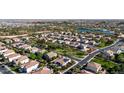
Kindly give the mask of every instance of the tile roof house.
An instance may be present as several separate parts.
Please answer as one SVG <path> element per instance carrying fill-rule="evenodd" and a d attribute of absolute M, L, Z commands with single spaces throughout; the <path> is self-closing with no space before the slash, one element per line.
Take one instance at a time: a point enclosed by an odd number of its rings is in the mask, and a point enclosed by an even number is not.
<path fill-rule="evenodd" d="M 53 43 L 57 42 L 57 39 L 53 39 L 52 42 Z"/>
<path fill-rule="evenodd" d="M 101 64 L 96 63 L 94 62 L 90 62 L 92 63 L 88 63 L 86 67 L 86 69 L 91 71 L 97 73 L 102 69 Z"/>
<path fill-rule="evenodd" d="M 87 51 L 89 49 L 87 47 L 89 46 L 85 44 L 81 44 L 77 47 L 83 51 Z"/>
<path fill-rule="evenodd" d="M 70 43 L 70 41 L 64 41 L 65 44 L 69 45 Z"/>
<path fill-rule="evenodd" d="M 29 37 L 22 37 L 22 40 L 25 41 L 25 40 L 28 41 L 29 39 Z"/>
<path fill-rule="evenodd" d="M 39 52 L 44 53 L 47 51 L 45 49 L 41 49 L 40 51 L 39 49 Z"/>
<path fill-rule="evenodd" d="M 124 38 L 124 34 L 120 33 L 118 37 L 119 38 Z"/>
<path fill-rule="evenodd" d="M 36 71 L 30 73 L 33 74 L 49 74 L 53 73 L 53 71 L 46 67 L 42 68 L 44 69 L 40 69 Z"/>
<path fill-rule="evenodd" d="M 23 64 L 29 62 L 29 58 L 26 56 L 22 56 L 17 59 L 12 62 L 16 64 L 16 65 Z"/>
<path fill-rule="evenodd" d="M 39 51 L 40 50 L 36 47 L 32 47 L 30 50 L 30 52 L 35 53 Z"/>
<path fill-rule="evenodd" d="M 124 52 L 124 45 L 122 46 L 120 46 L 121 51 Z"/>
<path fill-rule="evenodd" d="M 114 56 L 114 52 L 112 50 L 108 50 L 104 52 L 104 54 L 106 57 L 110 57 Z"/>
<path fill-rule="evenodd" d="M 113 54 L 120 54 L 122 51 L 120 47 L 114 47 L 110 49 L 115 53 Z"/>
<path fill-rule="evenodd" d="M 88 44 L 93 45 L 97 44 L 96 43 L 95 41 L 89 41 Z"/>
<path fill-rule="evenodd" d="M 15 42 L 20 42 L 20 39 L 18 38 L 13 38 L 12 40 Z"/>
<path fill-rule="evenodd" d="M 43 58 L 49 61 L 50 60 L 52 60 L 52 58 L 57 57 L 57 53 L 53 52 L 50 52 L 48 53 L 44 55 L 43 54 Z"/>
<path fill-rule="evenodd" d="M 0 46 L 0 54 L 3 54 L 4 51 L 5 53 L 8 49 L 4 46 Z"/>
<path fill-rule="evenodd" d="M 67 57 L 60 57 L 62 58 L 58 58 L 54 60 L 54 64 L 55 63 L 61 66 L 65 66 L 67 63 L 71 62 L 71 59 Z"/>
<path fill-rule="evenodd" d="M 80 43 L 84 43 L 86 44 L 90 41 L 86 39 L 85 39 Z"/>
<path fill-rule="evenodd" d="M 0 42 L 0 46 L 5 45 L 4 43 Z"/>
<path fill-rule="evenodd" d="M 79 42 L 80 40 L 80 38 L 76 37 L 76 41 Z"/>
<path fill-rule="evenodd" d="M 95 35 L 95 38 L 98 39 L 102 38 L 104 36 L 100 35 Z"/>
<path fill-rule="evenodd" d="M 77 48 L 79 45 L 80 47 L 80 43 L 76 42 L 70 42 L 69 46 Z"/>
<path fill-rule="evenodd" d="M 9 44 L 13 42 L 11 39 L 6 39 L 4 40 L 6 44 Z"/>
<path fill-rule="evenodd" d="M 28 73 L 32 72 L 32 71 L 37 69 L 39 65 L 39 62 L 31 60 L 31 61 L 26 63 L 22 65 L 21 64 L 21 68 L 22 72 Z"/>
<path fill-rule="evenodd" d="M 18 47 L 23 45 L 25 43 L 15 43 L 11 45 L 14 47 Z"/>
<path fill-rule="evenodd" d="M 25 44 L 22 45 L 17 48 L 21 48 L 26 50 L 29 49 L 30 51 L 31 47 L 32 46 Z"/>
<path fill-rule="evenodd" d="M 87 70 L 81 70 L 81 72 L 79 73 L 84 74 L 96 74 L 92 72 Z"/>
<path fill-rule="evenodd" d="M 20 57 L 22 56 L 19 54 L 15 54 L 17 53 L 6 56 L 6 58 L 7 58 L 9 62 L 11 62 L 19 58 Z"/>
<path fill-rule="evenodd" d="M 57 41 L 61 44 L 64 43 L 64 40 L 59 40 Z"/>
<path fill-rule="evenodd" d="M 11 54 L 15 54 L 16 53 L 12 50 L 8 50 L 4 52 L 3 53 L 4 58 L 5 57 L 11 55 Z"/>

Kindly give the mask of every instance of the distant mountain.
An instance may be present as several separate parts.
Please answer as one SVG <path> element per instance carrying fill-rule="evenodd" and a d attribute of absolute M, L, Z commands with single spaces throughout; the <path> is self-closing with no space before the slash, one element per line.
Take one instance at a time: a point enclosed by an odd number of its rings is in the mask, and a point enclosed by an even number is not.
<path fill-rule="evenodd" d="M 41 22 L 46 22 L 59 21 L 67 21 L 72 19 L 0 19 L 0 22 L 4 22 L 13 23 L 21 23 L 34 22 L 38 22 L 36 21 Z"/>
<path fill-rule="evenodd" d="M 28 24 L 32 23 L 30 24 L 35 23 L 49 22 L 61 22 L 65 21 L 69 22 L 67 21 L 72 22 L 77 22 L 78 23 L 79 22 L 92 23 L 103 21 L 110 22 L 124 22 L 123 18 L 122 20 L 120 19 L 111 19 L 113 20 L 109 19 L 0 19 L 0 24 Z"/>

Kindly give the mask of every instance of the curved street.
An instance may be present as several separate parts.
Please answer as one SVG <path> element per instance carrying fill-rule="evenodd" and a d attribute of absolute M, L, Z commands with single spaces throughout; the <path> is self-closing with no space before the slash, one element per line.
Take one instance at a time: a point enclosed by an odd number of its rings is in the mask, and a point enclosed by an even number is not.
<path fill-rule="evenodd" d="M 74 67 L 78 65 L 82 65 L 82 66 L 87 64 L 88 63 L 98 54 L 102 51 L 109 49 L 114 46 L 118 44 L 121 40 L 119 39 L 117 39 L 113 44 L 104 48 L 98 49 L 92 52 L 86 56 L 79 62 L 75 63 L 75 64 L 64 71 L 62 73 L 64 74 L 65 73 Z"/>

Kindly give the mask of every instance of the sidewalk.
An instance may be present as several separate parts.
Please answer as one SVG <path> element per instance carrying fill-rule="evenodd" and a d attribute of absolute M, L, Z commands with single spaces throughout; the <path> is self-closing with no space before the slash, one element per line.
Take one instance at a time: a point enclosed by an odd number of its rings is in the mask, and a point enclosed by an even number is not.
<path fill-rule="evenodd" d="M 16 74 L 16 72 L 12 71 L 8 66 L 4 65 L 6 69 L 10 71 L 11 73 Z"/>

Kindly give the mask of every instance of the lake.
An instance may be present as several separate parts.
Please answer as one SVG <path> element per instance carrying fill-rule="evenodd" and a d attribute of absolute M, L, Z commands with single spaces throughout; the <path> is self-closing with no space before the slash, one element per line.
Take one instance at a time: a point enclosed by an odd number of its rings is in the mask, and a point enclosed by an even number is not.
<path fill-rule="evenodd" d="M 113 35 L 115 33 L 112 31 L 110 31 L 106 29 L 95 29 L 83 28 L 79 28 L 78 31 L 81 32 L 98 32 L 108 35 Z"/>

